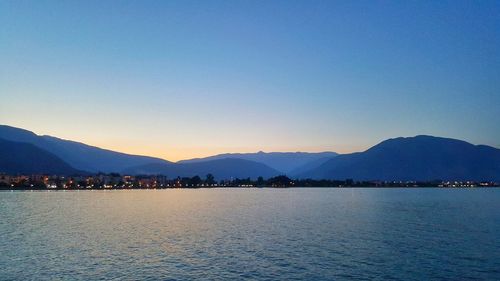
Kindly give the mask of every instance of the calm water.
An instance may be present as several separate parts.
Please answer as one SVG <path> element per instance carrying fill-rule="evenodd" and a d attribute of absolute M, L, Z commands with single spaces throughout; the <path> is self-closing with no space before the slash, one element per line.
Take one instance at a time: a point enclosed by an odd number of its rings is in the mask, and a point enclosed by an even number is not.
<path fill-rule="evenodd" d="M 344 279 L 385 280 L 471 279 L 500 280 L 500 189 L 465 190 L 407 189 L 201 189 L 197 190 L 41 192 L 0 192 L 0 280 L 48 280 L 143 279 L 156 280 L 195 279 L 214 280 L 223 279 L 340 280 Z"/>

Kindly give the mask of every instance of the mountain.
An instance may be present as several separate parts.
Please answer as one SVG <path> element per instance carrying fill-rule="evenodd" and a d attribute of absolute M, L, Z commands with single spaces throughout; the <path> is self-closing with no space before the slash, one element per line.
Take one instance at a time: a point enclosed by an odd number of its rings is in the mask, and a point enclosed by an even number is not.
<path fill-rule="evenodd" d="M 500 149 L 482 145 L 473 145 L 464 141 L 453 139 L 428 136 L 417 136 L 415 137 L 389 139 L 363 152 L 341 155 L 331 159 L 316 168 L 301 174 L 297 177 L 304 178 L 329 179 L 344 179 L 351 178 L 357 180 L 476 180 L 500 180 Z"/>
<path fill-rule="evenodd" d="M 475 145 L 459 140 L 429 136 L 403 137 L 386 140 L 363 152 L 340 155 L 332 152 L 312 153 L 265 152 L 251 153 L 231 153 L 217 155 L 205 158 L 185 160 L 174 163 L 158 158 L 126 154 L 91 146 L 81 143 L 48 136 L 40 136 L 29 131 L 0 124 L 0 172 L 9 173 L 28 173 L 69 174 L 85 172 L 112 172 L 136 174 L 162 174 L 172 177 L 197 176 L 204 177 L 209 172 L 219 179 L 257 177 L 261 176 L 267 178 L 285 173 L 294 178 L 376 180 L 471 180 L 478 181 L 485 180 L 500 181 L 500 149 L 482 145 Z"/>
<path fill-rule="evenodd" d="M 92 172 L 120 172 L 125 169 L 130 167 L 152 163 L 171 163 L 165 160 L 157 158 L 144 156 L 133 155 L 107 150 L 77 142 L 57 138 L 49 136 L 39 136 L 30 131 L 9 126 L 4 125 L 0 125 L 0 139 L 17 142 L 25 142 L 52 153 L 60 158 L 76 169 Z"/>
<path fill-rule="evenodd" d="M 317 168 L 326 162 L 333 158 L 334 157 L 324 157 L 322 158 L 316 159 L 309 162 L 294 169 L 287 173 L 290 177 L 295 177 L 303 173 Z"/>
<path fill-rule="evenodd" d="M 178 176 L 183 177 L 190 177 L 198 175 L 203 178 L 210 173 L 217 179 L 244 178 L 250 178 L 255 179 L 261 176 L 267 178 L 281 174 L 280 172 L 271 168 L 264 164 L 248 160 L 229 158 L 198 162 L 188 163 L 169 163 L 165 164 L 159 163 L 154 163 L 135 167 L 125 170 L 125 173 L 132 174 L 159 174 L 174 178 Z"/>
<path fill-rule="evenodd" d="M 55 155 L 31 144 L 19 142 L 13 142 L 0 139 L 0 173 L 13 174 L 22 174 L 26 175 L 33 174 L 47 174 L 68 175 L 81 174 L 84 173 L 75 169 Z"/>
<path fill-rule="evenodd" d="M 198 158 L 180 161 L 177 163 L 197 163 L 220 159 L 226 159 L 230 158 L 248 160 L 258 162 L 268 166 L 283 173 L 288 174 L 292 172 L 297 173 L 297 169 L 312 162 L 317 161 L 320 159 L 326 159 L 334 157 L 338 154 L 334 152 L 309 153 L 303 152 L 274 152 L 266 153 L 261 151 L 256 153 L 233 153 L 221 154 L 204 158 Z"/>

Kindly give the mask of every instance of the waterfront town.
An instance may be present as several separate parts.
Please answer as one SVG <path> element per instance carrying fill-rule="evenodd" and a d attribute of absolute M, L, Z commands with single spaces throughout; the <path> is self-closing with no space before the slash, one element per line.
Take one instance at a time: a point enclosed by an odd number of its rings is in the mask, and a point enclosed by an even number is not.
<path fill-rule="evenodd" d="M 235 178 L 226 180 L 215 180 L 214 175 L 208 174 L 204 179 L 198 176 L 170 178 L 160 175 L 144 175 L 140 176 L 122 175 L 115 173 L 106 174 L 99 173 L 94 175 L 78 176 L 63 176 L 38 174 L 34 175 L 14 175 L 0 174 L 0 189 L 5 190 L 34 190 L 49 189 L 62 190 L 85 189 L 153 189 L 176 188 L 205 188 L 228 187 L 341 187 L 445 187 L 450 188 L 499 187 L 500 183 L 494 182 L 460 181 L 430 181 L 426 182 L 406 181 L 356 181 L 351 179 L 341 180 L 326 180 L 298 179 L 294 180 L 284 176 L 279 176 L 266 179 L 260 177 L 256 180 Z"/>

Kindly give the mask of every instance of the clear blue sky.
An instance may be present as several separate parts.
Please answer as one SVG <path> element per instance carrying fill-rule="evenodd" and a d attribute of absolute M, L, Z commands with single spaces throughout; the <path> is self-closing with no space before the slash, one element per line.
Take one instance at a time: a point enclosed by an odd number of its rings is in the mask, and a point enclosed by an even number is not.
<path fill-rule="evenodd" d="M 463 139 L 471 142 L 500 146 L 500 1 L 86 1 L 5 1 L 0 1 L 0 123 L 26 128 L 40 134 L 48 134 L 127 152 L 153 155 L 173 160 L 222 152 L 269 151 L 315 151 L 330 150 L 344 152 L 362 150 L 386 138 L 427 134 Z"/>

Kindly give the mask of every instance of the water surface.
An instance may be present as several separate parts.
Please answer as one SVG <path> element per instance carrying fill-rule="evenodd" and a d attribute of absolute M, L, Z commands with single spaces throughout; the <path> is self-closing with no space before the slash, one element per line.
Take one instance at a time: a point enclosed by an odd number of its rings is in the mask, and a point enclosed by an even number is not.
<path fill-rule="evenodd" d="M 100 279 L 153 280 L 222 279 L 293 280 L 297 279 L 326 280 L 356 279 L 363 280 L 413 280 L 446 279 L 450 280 L 471 279 L 500 280 L 500 189 L 228 189 L 89 191 L 55 192 L 0 192 L 0 280 L 91 280 Z"/>

